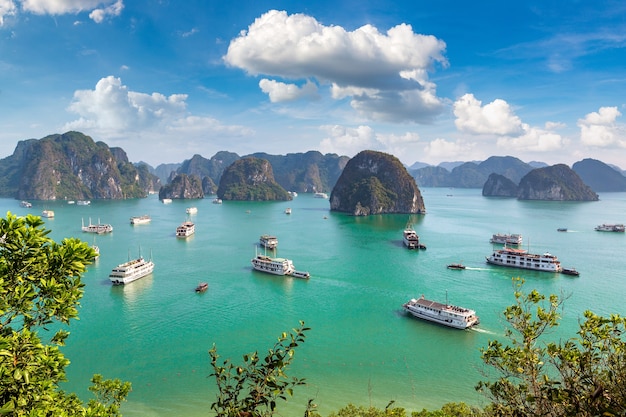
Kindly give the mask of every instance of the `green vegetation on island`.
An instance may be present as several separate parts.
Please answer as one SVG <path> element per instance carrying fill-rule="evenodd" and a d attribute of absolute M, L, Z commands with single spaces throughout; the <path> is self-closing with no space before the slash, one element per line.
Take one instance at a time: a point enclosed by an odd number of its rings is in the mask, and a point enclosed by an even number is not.
<path fill-rule="evenodd" d="M 289 193 L 277 183 L 274 179 L 272 167 L 269 161 L 263 159 L 250 157 L 237 160 L 226 169 L 221 178 L 217 192 L 218 198 L 225 200 L 258 201 L 287 201 L 292 199 Z"/>

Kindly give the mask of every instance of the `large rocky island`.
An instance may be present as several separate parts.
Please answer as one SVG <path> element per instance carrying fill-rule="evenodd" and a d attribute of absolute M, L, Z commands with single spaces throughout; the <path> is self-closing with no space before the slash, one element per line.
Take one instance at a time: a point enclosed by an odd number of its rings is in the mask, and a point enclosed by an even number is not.
<path fill-rule="evenodd" d="M 252 157 L 248 157 L 237 160 L 223 171 L 217 192 L 218 198 L 226 200 L 262 201 L 277 200 L 281 201 L 291 200 L 290 194 L 275 181 L 271 163 L 264 159 Z"/>
<path fill-rule="evenodd" d="M 491 174 L 485 184 L 482 191 L 483 196 L 515 197 L 521 200 L 570 201 L 598 201 L 598 196 L 589 186 L 585 184 L 575 171 L 563 164 L 558 164 L 552 166 L 534 169 L 524 176 L 518 185 L 509 179 L 499 174 Z"/>
<path fill-rule="evenodd" d="M 367 150 L 361 152 L 349 160 L 331 193 L 330 200 L 330 208 L 334 211 L 344 212 L 359 216 L 389 213 L 425 213 L 424 201 L 415 180 L 397 158 L 385 153 Z"/>
<path fill-rule="evenodd" d="M 35 139 L 20 141 L 12 155 L 0 161 L 0 196 L 11 197 L 24 200 L 50 200 L 119 199 L 146 197 L 148 193 L 160 189 L 160 179 L 149 172 L 147 165 L 136 166 L 129 162 L 127 155 L 121 148 L 109 148 L 104 142 L 96 142 L 90 137 L 78 132 L 66 132 L 68 133 L 51 135 L 39 140 Z"/>

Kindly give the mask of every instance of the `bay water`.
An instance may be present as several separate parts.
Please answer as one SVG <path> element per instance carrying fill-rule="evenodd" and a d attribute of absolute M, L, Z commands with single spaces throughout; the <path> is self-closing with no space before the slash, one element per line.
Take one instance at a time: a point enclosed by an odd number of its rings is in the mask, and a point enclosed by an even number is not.
<path fill-rule="evenodd" d="M 595 232 L 593 227 L 602 223 L 626 223 L 626 193 L 602 193 L 598 202 L 547 202 L 483 197 L 479 189 L 421 188 L 428 214 L 355 217 L 329 211 L 329 202 L 304 193 L 288 202 L 229 202 L 212 205 L 212 199 L 178 200 L 163 205 L 154 194 L 142 200 L 94 201 L 88 206 L 70 205 L 64 202 L 34 202 L 31 209 L 22 208 L 16 200 L 0 198 L 0 209 L 19 215 L 53 209 L 56 217 L 45 220 L 55 242 L 71 236 L 99 246 L 101 257 L 84 273 L 85 290 L 80 309 L 80 319 L 69 325 L 70 337 L 63 351 L 71 362 L 63 388 L 89 400 L 88 382 L 95 373 L 132 382 L 132 391 L 121 410 L 124 416 L 212 416 L 210 406 L 217 392 L 207 351 L 215 344 L 221 357 L 241 364 L 243 354 L 256 351 L 263 356 L 281 333 L 298 326 L 300 319 L 311 329 L 287 373 L 307 381 L 287 403 L 279 403 L 279 416 L 302 416 L 308 399 L 312 399 L 323 416 L 348 404 L 384 407 L 390 402 L 410 410 L 433 409 L 451 401 L 482 405 L 484 400 L 473 388 L 484 375 L 479 350 L 495 338 L 503 338 L 505 324 L 501 312 L 514 302 L 512 276 L 525 278 L 524 290 L 567 296 L 561 323 L 553 338 L 573 337 L 585 309 L 603 315 L 626 314 L 626 236 L 622 233 Z M 488 241 L 493 233 L 521 233 L 525 239 L 523 247 L 533 253 L 551 252 L 567 267 L 576 267 L 580 277 L 491 266 L 484 261 L 494 248 Z M 482 323 L 472 330 L 459 331 L 415 319 L 402 313 L 402 303 L 423 294 L 426 298 L 474 309 Z M 291 259 L 297 270 L 311 272 L 310 280 L 275 276 L 251 270 L 260 234 L 275 234 L 280 242 L 274 255 Z M 156 262 L 153 274 L 125 286 L 112 286 L 107 277 L 113 267 L 140 254 Z M 411 251 L 402 246 L 402 230 L 411 222 L 428 250 Z M 114 232 L 104 235 L 83 234 L 80 222 L 112 223 Z M 176 239 L 175 228 L 189 217 L 196 224 L 196 234 L 186 239 Z M 153 217 L 150 224 L 131 226 L 129 218 L 145 214 Z M 193 289 L 203 280 L 209 284 L 208 292 L 197 294 Z M 468 267 L 464 270 L 449 270 L 446 265 L 460 262 Z M 198 207 L 197 215 L 187 216 L 186 207 Z"/>

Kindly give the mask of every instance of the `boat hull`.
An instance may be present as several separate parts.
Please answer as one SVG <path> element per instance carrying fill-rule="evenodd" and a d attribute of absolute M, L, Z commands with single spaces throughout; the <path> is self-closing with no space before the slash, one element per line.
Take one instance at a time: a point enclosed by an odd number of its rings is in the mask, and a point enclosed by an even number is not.
<path fill-rule="evenodd" d="M 144 277 L 152 273 L 154 269 L 154 263 L 151 261 L 147 261 L 142 258 L 138 258 L 122 264 L 121 264 L 114 268 L 109 276 L 109 278 L 113 285 L 125 285 Z"/>
<path fill-rule="evenodd" d="M 426 300 L 416 300 L 414 299 L 403 305 L 404 310 L 413 316 L 417 318 L 432 322 L 449 327 L 464 330 L 479 324 L 479 320 L 474 311 L 460 307 L 444 305 Z M 420 304 L 422 303 L 430 303 L 433 307 Z"/>
<path fill-rule="evenodd" d="M 505 249 L 506 250 L 494 251 L 491 256 L 486 257 L 487 263 L 500 266 L 513 268 L 533 270 L 545 272 L 561 272 L 562 270 L 561 264 L 555 256 L 548 254 L 540 255 L 528 254 L 520 250 Z"/>

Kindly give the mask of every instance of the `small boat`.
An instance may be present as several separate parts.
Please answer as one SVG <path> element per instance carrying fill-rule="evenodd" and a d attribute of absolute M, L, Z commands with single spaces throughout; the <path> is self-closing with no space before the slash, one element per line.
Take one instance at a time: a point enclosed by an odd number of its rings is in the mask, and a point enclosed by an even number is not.
<path fill-rule="evenodd" d="M 139 257 L 119 265 L 113 269 L 109 276 L 110 281 L 115 285 L 127 284 L 146 276 L 153 272 L 154 264 L 151 260 L 145 260 L 140 254 Z"/>
<path fill-rule="evenodd" d="M 288 191 L 288 194 L 293 198 L 297 197 L 298 196 L 297 192 L 293 191 Z"/>
<path fill-rule="evenodd" d="M 44 210 L 42 213 L 42 217 L 49 218 L 54 218 L 55 215 L 54 211 L 50 210 Z"/>
<path fill-rule="evenodd" d="M 187 208 L 186 209 L 186 213 L 189 214 L 196 214 L 198 210 L 197 207 L 189 207 Z"/>
<path fill-rule="evenodd" d="M 172 199 L 168 198 L 164 198 L 161 200 L 163 204 L 170 204 L 172 203 Z"/>
<path fill-rule="evenodd" d="M 195 292 L 198 293 L 206 291 L 208 288 L 208 283 L 204 282 L 202 282 L 195 288 Z"/>
<path fill-rule="evenodd" d="M 176 232 L 176 237 L 179 238 L 186 238 L 191 235 L 195 233 L 195 226 L 193 222 L 189 221 L 184 221 L 181 225 L 177 227 Z"/>
<path fill-rule="evenodd" d="M 292 213 L 292 209 L 290 208 L 286 208 L 285 210 L 285 214 L 290 214 Z"/>
<path fill-rule="evenodd" d="M 613 232 L 624 233 L 626 229 L 625 225 L 623 224 L 603 224 L 595 227 L 596 232 L 597 231 L 608 232 Z"/>
<path fill-rule="evenodd" d="M 68 200 L 67 203 L 69 205 L 74 205 L 75 203 L 75 201 L 73 200 Z"/>
<path fill-rule="evenodd" d="M 265 234 L 266 235 L 261 235 L 259 240 L 261 245 L 262 246 L 268 249 L 272 250 L 276 249 L 278 244 L 278 240 L 276 236 L 269 235 Z"/>
<path fill-rule="evenodd" d="M 465 268 L 467 267 L 460 263 L 454 263 L 452 264 L 447 265 L 448 270 L 449 269 L 453 269 L 460 270 L 467 269 Z"/>
<path fill-rule="evenodd" d="M 148 215 L 143 215 L 141 216 L 134 216 L 130 218 L 130 224 L 135 225 L 151 223 L 151 217 Z"/>
<path fill-rule="evenodd" d="M 581 275 L 580 274 L 575 268 L 567 268 L 563 267 L 561 271 L 561 273 L 568 275 L 577 276 Z"/>
<path fill-rule="evenodd" d="M 85 206 L 90 205 L 91 202 L 88 200 L 78 200 L 76 204 L 78 205 Z"/>
<path fill-rule="evenodd" d="M 447 299 L 445 304 L 425 299 L 423 295 L 418 299 L 412 299 L 403 305 L 404 310 L 415 317 L 433 322 L 458 329 L 467 329 L 480 323 L 479 319 L 474 310 L 469 309 L 448 304 Z"/>
<path fill-rule="evenodd" d="M 222 199 L 218 198 L 216 198 L 212 200 L 213 204 L 222 204 Z"/>
<path fill-rule="evenodd" d="M 517 246 L 521 245 L 523 240 L 521 234 L 505 234 L 497 233 L 492 235 L 492 238 L 490 239 L 490 243 L 495 244 L 501 244 L 511 246 Z"/>
<path fill-rule="evenodd" d="M 316 192 L 314 195 L 315 198 L 327 199 L 329 198 L 327 194 L 322 192 Z"/>
<path fill-rule="evenodd" d="M 84 232 L 101 234 L 108 233 L 113 231 L 113 229 L 112 225 L 108 224 L 101 224 L 100 222 L 97 224 L 92 224 L 91 222 L 91 218 L 89 219 L 89 223 L 88 225 L 84 225 L 84 220 L 82 220 L 82 231 Z"/>
<path fill-rule="evenodd" d="M 32 204 L 30 202 L 26 201 L 21 201 L 20 206 L 24 208 L 31 208 L 32 206 Z"/>
<path fill-rule="evenodd" d="M 569 230 L 566 228 L 557 228 L 557 231 L 560 232 L 566 232 Z"/>

